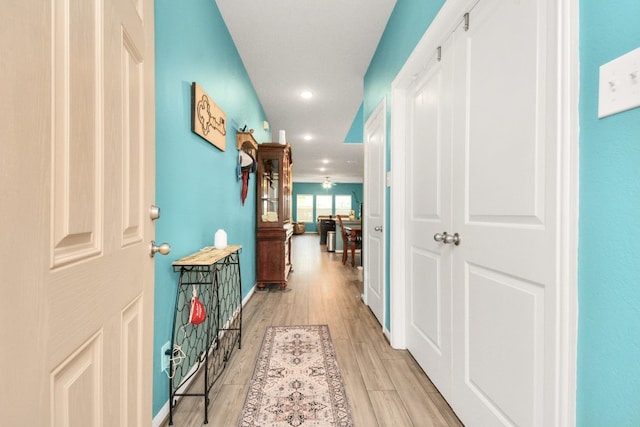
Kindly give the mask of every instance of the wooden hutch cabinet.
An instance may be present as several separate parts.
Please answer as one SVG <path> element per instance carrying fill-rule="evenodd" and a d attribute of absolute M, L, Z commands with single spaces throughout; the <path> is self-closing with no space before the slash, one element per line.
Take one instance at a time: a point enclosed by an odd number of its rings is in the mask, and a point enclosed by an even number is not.
<path fill-rule="evenodd" d="M 267 283 L 277 283 L 281 289 L 286 289 L 288 273 L 292 270 L 291 257 L 291 237 L 293 233 L 292 214 L 292 162 L 290 144 L 268 143 L 259 144 L 257 159 L 257 263 L 257 283 L 258 289 L 264 289 Z"/>

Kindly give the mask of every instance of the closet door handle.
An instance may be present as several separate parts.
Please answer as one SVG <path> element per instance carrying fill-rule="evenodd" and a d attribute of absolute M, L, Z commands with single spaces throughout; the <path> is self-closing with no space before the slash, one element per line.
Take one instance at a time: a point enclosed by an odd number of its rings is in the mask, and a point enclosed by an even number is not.
<path fill-rule="evenodd" d="M 456 246 L 460 244 L 461 239 L 458 233 L 452 234 L 447 233 L 446 231 L 442 233 L 436 233 L 433 237 L 436 242 L 442 242 L 445 244 L 450 244 L 452 243 L 456 245 Z"/>
<path fill-rule="evenodd" d="M 454 243 L 457 247 L 460 243 L 460 238 L 458 233 L 456 233 L 452 235 L 445 232 L 444 235 L 444 240 L 443 240 L 445 244 L 449 244 Z"/>

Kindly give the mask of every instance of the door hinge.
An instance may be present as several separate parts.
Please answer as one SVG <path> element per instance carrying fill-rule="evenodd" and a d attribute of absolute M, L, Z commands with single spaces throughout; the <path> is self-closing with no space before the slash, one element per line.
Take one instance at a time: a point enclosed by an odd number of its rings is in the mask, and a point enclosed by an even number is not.
<path fill-rule="evenodd" d="M 469 29 L 469 12 L 468 12 L 464 14 L 464 31 L 468 31 Z"/>

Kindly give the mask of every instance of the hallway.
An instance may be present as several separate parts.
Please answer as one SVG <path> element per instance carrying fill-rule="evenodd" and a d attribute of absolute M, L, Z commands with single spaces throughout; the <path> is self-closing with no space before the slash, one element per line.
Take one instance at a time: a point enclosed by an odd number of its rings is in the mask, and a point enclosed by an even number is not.
<path fill-rule="evenodd" d="M 270 325 L 328 324 L 334 344 L 356 427 L 385 426 L 462 426 L 450 408 L 407 351 L 390 349 L 374 316 L 361 301 L 362 287 L 361 271 L 341 264 L 341 254 L 328 253 L 318 243 L 318 236 L 314 234 L 293 236 L 292 261 L 294 270 L 289 277 L 288 291 L 282 292 L 273 286 L 269 291 L 255 292 L 244 308 L 243 321 L 242 350 L 235 350 L 225 371 L 212 388 L 208 426 L 235 426 L 243 404 L 248 384 L 252 375 L 255 361 L 266 327 Z M 201 426 L 203 419 L 202 398 L 187 398 L 177 406 L 174 415 L 174 426 Z"/>

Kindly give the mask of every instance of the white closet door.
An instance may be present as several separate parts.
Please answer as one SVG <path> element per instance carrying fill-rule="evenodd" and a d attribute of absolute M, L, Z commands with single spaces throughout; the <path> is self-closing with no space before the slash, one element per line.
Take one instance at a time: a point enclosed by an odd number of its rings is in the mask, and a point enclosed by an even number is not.
<path fill-rule="evenodd" d="M 384 287 L 385 269 L 385 236 L 383 229 L 385 222 L 385 175 L 386 117 L 386 102 L 382 101 L 365 124 L 365 142 L 364 147 L 365 169 L 364 192 L 363 251 L 365 271 L 364 284 L 364 300 L 385 330 L 385 325 L 384 309 L 386 300 Z"/>
<path fill-rule="evenodd" d="M 434 240 L 434 236 L 451 229 L 451 117 L 452 77 L 451 44 L 448 40 L 441 48 L 442 59 L 438 61 L 436 53 L 427 64 L 424 71 L 407 90 L 406 101 L 406 128 L 407 142 L 405 180 L 407 186 L 405 211 L 406 241 L 406 258 L 407 296 L 406 303 L 407 347 L 445 397 L 449 397 L 451 388 L 451 256 L 452 248 Z"/>
<path fill-rule="evenodd" d="M 557 19 L 553 4 L 545 1 L 527 1 L 481 0 L 471 12 L 468 32 L 460 28 L 455 34 L 454 63 L 455 94 L 453 156 L 453 232 L 460 234 L 461 244 L 453 249 L 453 405 L 464 424 L 484 427 L 497 425 L 542 426 L 554 410 L 554 391 L 552 387 L 557 347 L 557 265 L 556 260 L 558 175 L 556 119 L 558 113 L 554 95 L 556 91 L 555 45 L 551 46 Z"/>

